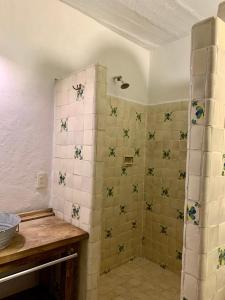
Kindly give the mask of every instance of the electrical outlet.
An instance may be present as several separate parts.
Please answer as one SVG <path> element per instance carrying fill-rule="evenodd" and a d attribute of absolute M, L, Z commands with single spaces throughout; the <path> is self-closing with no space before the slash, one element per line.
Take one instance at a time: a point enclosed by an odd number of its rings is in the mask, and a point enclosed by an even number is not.
<path fill-rule="evenodd" d="M 47 173 L 41 172 L 37 174 L 37 178 L 36 187 L 38 189 L 43 189 L 47 187 L 48 185 L 48 177 Z"/>

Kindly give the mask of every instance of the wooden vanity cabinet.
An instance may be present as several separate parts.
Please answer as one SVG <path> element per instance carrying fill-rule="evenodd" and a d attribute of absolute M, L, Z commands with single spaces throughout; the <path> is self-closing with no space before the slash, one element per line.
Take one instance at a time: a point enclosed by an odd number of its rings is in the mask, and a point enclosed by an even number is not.
<path fill-rule="evenodd" d="M 12 274 L 16 273 L 60 259 L 75 253 L 78 255 L 76 258 L 70 259 L 43 269 L 39 270 L 39 284 L 34 288 L 4 299 L 5 300 L 34 300 L 38 299 L 45 300 L 76 300 L 78 292 L 79 278 L 78 274 L 79 264 L 80 244 L 83 240 L 88 238 L 88 233 L 65 222 L 53 216 L 21 222 L 19 234 L 16 235 L 11 245 L 7 248 L 0 252 L 0 279 Z"/>

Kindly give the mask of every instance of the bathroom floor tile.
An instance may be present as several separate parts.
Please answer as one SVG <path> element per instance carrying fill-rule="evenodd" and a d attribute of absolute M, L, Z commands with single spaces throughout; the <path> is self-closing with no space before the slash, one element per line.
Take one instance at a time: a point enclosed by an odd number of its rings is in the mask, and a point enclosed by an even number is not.
<path fill-rule="evenodd" d="M 160 266 L 144 258 L 136 258 L 136 259 L 123 265 L 100 277 L 100 281 L 99 300 L 150 300 L 179 300 L 180 296 L 180 277 L 176 274 L 170 271 L 162 269 Z"/>

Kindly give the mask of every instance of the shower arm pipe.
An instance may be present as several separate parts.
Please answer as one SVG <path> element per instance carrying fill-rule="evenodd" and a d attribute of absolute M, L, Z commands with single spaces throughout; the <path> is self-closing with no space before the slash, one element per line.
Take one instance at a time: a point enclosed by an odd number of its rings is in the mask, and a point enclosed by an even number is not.
<path fill-rule="evenodd" d="M 60 258 L 38 266 L 31 268 L 25 270 L 11 275 L 6 276 L 2 278 L 0 278 L 0 284 L 4 282 L 9 281 L 16 278 L 26 275 L 31 273 L 48 267 L 64 262 L 78 257 L 78 255 L 79 254 L 76 253 Z"/>

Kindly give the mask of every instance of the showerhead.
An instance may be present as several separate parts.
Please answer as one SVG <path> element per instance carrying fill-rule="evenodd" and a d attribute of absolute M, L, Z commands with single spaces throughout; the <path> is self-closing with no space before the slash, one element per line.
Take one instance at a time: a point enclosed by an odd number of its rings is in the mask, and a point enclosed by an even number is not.
<path fill-rule="evenodd" d="M 128 85 L 130 84 L 126 83 L 123 82 L 121 86 L 121 89 L 126 89 L 130 86 Z"/>
<path fill-rule="evenodd" d="M 114 82 L 116 83 L 117 82 L 121 82 L 121 87 L 120 85 L 121 89 L 126 89 L 130 86 L 129 83 L 124 82 L 122 78 L 122 76 L 117 76 L 113 77 Z"/>

